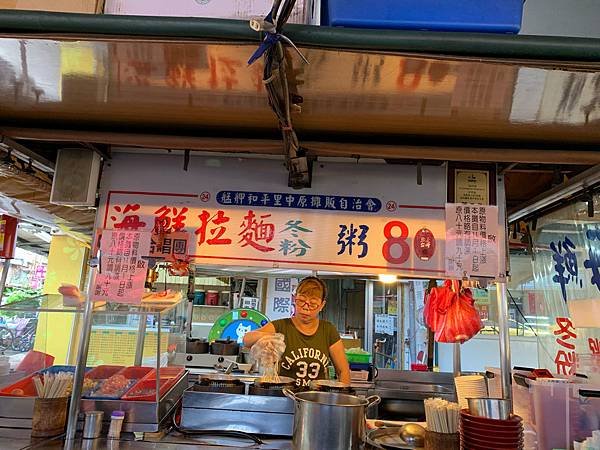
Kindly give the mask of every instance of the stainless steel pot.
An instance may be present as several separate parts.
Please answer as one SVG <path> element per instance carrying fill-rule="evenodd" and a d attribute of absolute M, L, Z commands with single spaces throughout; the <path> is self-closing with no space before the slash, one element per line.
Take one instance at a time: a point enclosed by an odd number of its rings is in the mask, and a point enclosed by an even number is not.
<path fill-rule="evenodd" d="M 295 401 L 295 410 L 293 440 L 292 449 L 297 450 L 356 450 L 363 449 L 366 435 L 366 423 L 365 416 L 367 408 L 380 402 L 380 396 L 372 396 L 365 399 L 346 394 L 314 391 L 296 393 L 284 388 L 283 393 L 289 398 Z"/>

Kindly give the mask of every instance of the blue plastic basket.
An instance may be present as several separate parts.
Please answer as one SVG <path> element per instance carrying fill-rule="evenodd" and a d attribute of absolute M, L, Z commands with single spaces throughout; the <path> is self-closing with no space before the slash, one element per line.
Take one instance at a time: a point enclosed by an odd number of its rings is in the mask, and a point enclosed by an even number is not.
<path fill-rule="evenodd" d="M 519 33 L 523 11 L 523 0 L 386 0 L 372 0 L 368 3 L 361 0 L 323 0 L 322 25 L 361 28 L 419 30 L 466 32 Z"/>

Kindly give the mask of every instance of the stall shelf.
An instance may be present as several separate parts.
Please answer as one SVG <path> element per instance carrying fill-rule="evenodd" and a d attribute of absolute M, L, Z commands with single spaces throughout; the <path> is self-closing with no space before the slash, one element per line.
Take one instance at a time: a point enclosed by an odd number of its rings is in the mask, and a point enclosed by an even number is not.
<path fill-rule="evenodd" d="M 75 357 L 78 340 L 82 335 L 82 318 L 85 308 L 62 305 L 62 296 L 45 296 L 24 302 L 0 306 L 0 315 L 22 317 L 37 321 L 38 326 L 34 341 L 34 350 L 24 353 L 13 352 L 11 356 L 14 368 L 8 376 L 0 380 L 0 436 L 27 436 L 31 431 L 34 401 L 36 394 L 31 377 L 49 372 L 75 372 L 78 364 L 86 365 L 85 377 L 95 387 L 82 391 L 83 397 L 80 402 L 80 418 L 85 411 L 100 410 L 105 412 L 104 420 L 109 422 L 111 412 L 115 410 L 125 410 L 126 417 L 123 430 L 133 432 L 148 432 L 159 431 L 161 425 L 173 410 L 187 385 L 187 372 L 182 368 L 171 366 L 176 350 L 185 350 L 185 335 L 183 331 L 186 302 L 182 301 L 173 304 L 131 305 L 104 303 L 96 303 L 92 311 L 92 321 L 89 337 L 89 354 L 86 362 L 77 362 Z M 119 377 L 127 382 L 122 391 L 112 395 L 108 392 L 102 397 L 96 392 L 108 378 Z M 50 323 L 64 321 L 65 315 L 71 319 L 69 334 L 58 339 L 57 331 Z M 31 360 L 26 370 L 19 370 L 27 359 Z M 57 357 L 47 357 L 49 352 L 55 352 Z M 128 399 L 128 392 L 138 395 Z M 142 402 L 139 397 L 140 392 L 145 394 Z M 143 380 L 143 392 L 138 388 Z"/>

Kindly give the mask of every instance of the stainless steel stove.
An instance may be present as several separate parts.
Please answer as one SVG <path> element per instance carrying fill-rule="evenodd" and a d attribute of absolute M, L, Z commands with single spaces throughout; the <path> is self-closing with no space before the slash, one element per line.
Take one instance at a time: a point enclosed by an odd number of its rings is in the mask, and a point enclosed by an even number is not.
<path fill-rule="evenodd" d="M 192 387 L 183 394 L 181 425 L 182 429 L 197 430 L 216 430 L 237 431 L 259 435 L 282 436 L 292 436 L 293 432 L 294 412 L 294 402 L 285 396 L 265 395 L 239 394 L 199 391 Z"/>

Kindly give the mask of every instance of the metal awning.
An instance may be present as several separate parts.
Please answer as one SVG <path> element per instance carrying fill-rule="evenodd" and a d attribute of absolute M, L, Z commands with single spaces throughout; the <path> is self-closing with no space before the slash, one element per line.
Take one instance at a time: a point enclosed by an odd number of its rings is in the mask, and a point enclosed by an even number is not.
<path fill-rule="evenodd" d="M 523 162 L 565 162 L 564 150 L 568 150 L 573 163 L 591 164 L 600 162 L 600 39 L 344 29 L 289 25 L 285 31 L 311 63 L 307 66 L 290 50 L 290 82 L 302 100 L 302 111 L 292 118 L 303 145 L 317 154 L 433 159 L 468 159 Z M 15 138 L 92 142 L 151 147 L 280 153 L 280 137 L 262 85 L 262 61 L 248 67 L 246 63 L 260 39 L 244 22 L 224 20 L 81 15 L 4 11 L 0 13 L 0 120 L 2 134 Z"/>

